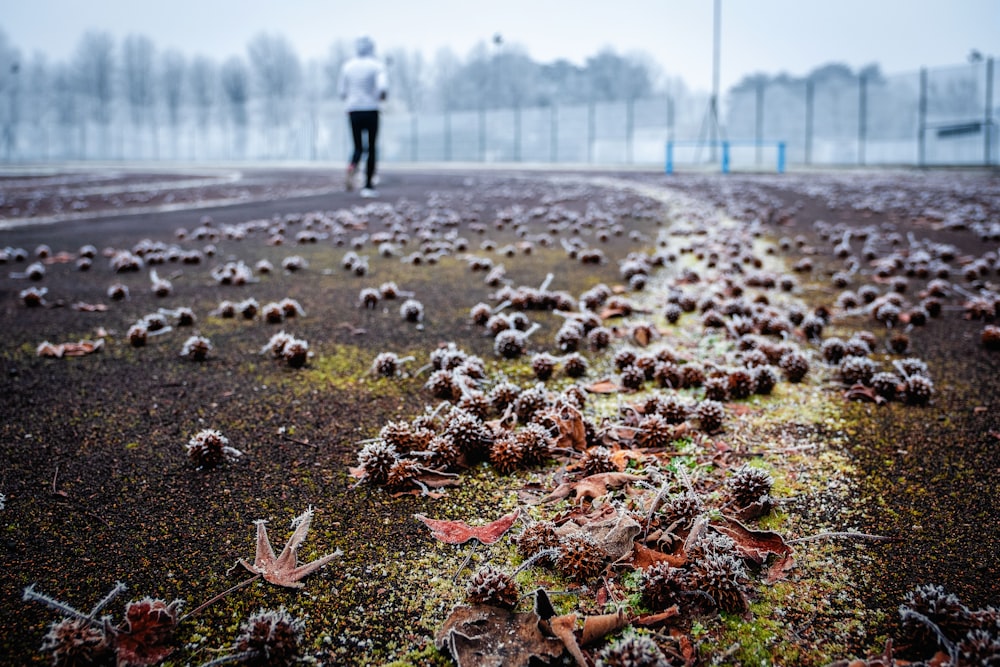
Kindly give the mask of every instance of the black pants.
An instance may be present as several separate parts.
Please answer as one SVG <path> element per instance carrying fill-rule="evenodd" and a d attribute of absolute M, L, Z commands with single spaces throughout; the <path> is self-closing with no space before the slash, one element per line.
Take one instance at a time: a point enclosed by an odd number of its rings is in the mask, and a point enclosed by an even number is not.
<path fill-rule="evenodd" d="M 365 146 L 362 140 L 363 133 L 367 135 L 367 155 L 365 188 L 372 188 L 372 181 L 376 168 L 376 144 L 379 122 L 379 113 L 376 109 L 368 111 L 350 111 L 349 116 L 354 148 L 350 164 L 356 167 L 359 163 Z"/>

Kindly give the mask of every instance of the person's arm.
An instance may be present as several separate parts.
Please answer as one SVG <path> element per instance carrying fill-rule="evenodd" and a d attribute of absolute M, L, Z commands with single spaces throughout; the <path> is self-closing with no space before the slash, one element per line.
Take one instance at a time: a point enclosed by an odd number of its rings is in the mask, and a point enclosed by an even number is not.
<path fill-rule="evenodd" d="M 341 67 L 339 76 L 337 89 L 339 97 L 343 100 L 346 99 L 347 93 L 346 68 L 346 64 Z"/>
<path fill-rule="evenodd" d="M 387 98 L 388 92 L 388 84 L 387 73 L 384 65 L 379 71 L 376 77 L 376 88 L 378 92 L 378 99 L 384 102 Z"/>

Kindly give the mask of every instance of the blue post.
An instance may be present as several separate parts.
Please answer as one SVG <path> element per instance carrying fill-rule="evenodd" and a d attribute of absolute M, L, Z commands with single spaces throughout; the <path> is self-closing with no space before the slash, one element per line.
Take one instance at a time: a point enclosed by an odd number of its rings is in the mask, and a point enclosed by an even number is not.
<path fill-rule="evenodd" d="M 729 141 L 722 141 L 722 153 L 721 172 L 727 175 L 730 171 L 730 145 Z"/>
<path fill-rule="evenodd" d="M 781 174 L 785 172 L 786 156 L 786 143 L 782 141 L 783 142 L 778 142 L 777 153 L 777 173 Z"/>
<path fill-rule="evenodd" d="M 666 145 L 666 153 L 665 174 L 673 174 L 673 150 L 674 146 L 673 141 L 668 141 Z"/>

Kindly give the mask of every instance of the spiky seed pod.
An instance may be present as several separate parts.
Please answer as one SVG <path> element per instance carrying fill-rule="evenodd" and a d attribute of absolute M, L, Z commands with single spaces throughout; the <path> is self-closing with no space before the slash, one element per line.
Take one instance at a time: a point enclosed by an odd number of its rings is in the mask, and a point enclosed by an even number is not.
<path fill-rule="evenodd" d="M 812 341 L 818 340 L 821 336 L 826 323 L 823 319 L 815 315 L 808 315 L 803 320 L 801 324 L 802 331 L 806 338 Z"/>
<path fill-rule="evenodd" d="M 741 355 L 743 364 L 749 369 L 753 369 L 762 366 L 767 365 L 769 362 L 767 355 L 762 351 L 758 349 L 751 349 L 746 351 Z"/>
<path fill-rule="evenodd" d="M 981 344 L 987 349 L 992 350 L 996 350 L 1000 349 L 1000 327 L 988 324 L 983 329 L 981 332 L 980 337 Z"/>
<path fill-rule="evenodd" d="M 914 645 L 930 650 L 937 649 L 939 639 L 936 633 L 920 618 L 914 615 L 913 612 L 930 621 L 947 637 L 953 641 L 962 636 L 974 625 L 970 610 L 953 594 L 949 593 L 940 585 L 920 585 L 908 592 L 899 608 L 903 633 L 906 640 Z"/>
<path fill-rule="evenodd" d="M 684 494 L 673 497 L 660 508 L 660 512 L 668 523 L 678 523 L 680 528 L 685 528 L 691 525 L 693 521 L 702 511 L 703 506 L 700 500 L 692 493 L 684 493 Z"/>
<path fill-rule="evenodd" d="M 924 405 L 928 403 L 933 395 L 934 391 L 934 386 L 933 382 L 930 378 L 923 375 L 911 375 L 903 382 L 903 391 L 906 403 L 912 405 Z"/>
<path fill-rule="evenodd" d="M 359 304 L 366 309 L 375 309 L 381 297 L 381 295 L 377 289 L 373 288 L 363 288 L 359 293 Z"/>
<path fill-rule="evenodd" d="M 575 378 L 583 377 L 588 372 L 588 364 L 585 358 L 578 353 L 573 353 L 563 358 L 563 365 L 564 371 L 568 377 Z"/>
<path fill-rule="evenodd" d="M 474 458 L 487 455 L 493 440 L 493 434 L 489 427 L 477 417 L 460 409 L 455 409 L 449 416 L 441 435 L 451 439 L 459 449 L 466 455 Z"/>
<path fill-rule="evenodd" d="M 200 336 L 191 336 L 185 342 L 182 348 L 181 355 L 195 361 L 203 361 L 207 358 L 209 351 L 213 348 L 210 342 L 207 338 Z"/>
<path fill-rule="evenodd" d="M 921 302 L 921 306 L 927 311 L 930 317 L 935 318 L 940 317 L 943 307 L 943 303 L 940 298 L 932 297 L 928 297 Z"/>
<path fill-rule="evenodd" d="M 585 583 L 594 579 L 603 571 L 607 555 L 605 551 L 595 539 L 587 533 L 577 532 L 561 538 L 559 544 L 559 555 L 556 561 L 556 567 L 567 578 L 578 583 Z"/>
<path fill-rule="evenodd" d="M 196 317 L 192 309 L 187 307 L 181 307 L 176 310 L 176 323 L 178 327 L 191 326 L 195 323 Z"/>
<path fill-rule="evenodd" d="M 730 371 L 727 377 L 727 388 L 729 396 L 735 400 L 745 399 L 753 393 L 755 388 L 755 382 L 750 372 L 742 368 L 735 368 Z"/>
<path fill-rule="evenodd" d="M 671 394 L 661 398 L 659 402 L 659 408 L 657 413 L 663 417 L 668 424 L 680 424 L 687 420 L 690 410 L 686 402 L 678 396 Z"/>
<path fill-rule="evenodd" d="M 524 333 L 515 329 L 509 329 L 500 332 L 494 340 L 494 353 L 498 356 L 507 359 L 513 359 L 519 357 L 524 353 L 526 344 L 526 337 Z"/>
<path fill-rule="evenodd" d="M 423 320 L 424 310 L 423 305 L 415 299 L 409 298 L 404 301 L 400 308 L 400 315 L 405 322 L 419 323 Z"/>
<path fill-rule="evenodd" d="M 587 332 L 587 337 L 588 347 L 592 350 L 597 351 L 606 349 L 611 343 L 611 330 L 603 326 L 599 326 Z"/>
<path fill-rule="evenodd" d="M 51 655 L 53 665 L 63 667 L 82 667 L 90 665 L 102 665 L 111 656 L 112 647 L 103 628 L 97 627 L 83 619 L 64 618 L 57 622 L 53 622 L 45 636 L 40 650 Z"/>
<path fill-rule="evenodd" d="M 470 318 L 475 325 L 480 326 L 486 326 L 492 314 L 492 308 L 487 304 L 480 302 L 473 306 L 470 310 Z"/>
<path fill-rule="evenodd" d="M 704 384 L 705 398 L 714 401 L 723 401 L 727 400 L 729 396 L 728 391 L 728 380 L 727 376 L 717 375 L 705 379 Z"/>
<path fill-rule="evenodd" d="M 125 299 L 129 297 L 129 291 L 127 286 L 121 283 L 115 283 L 108 288 L 107 293 L 108 298 L 117 301 Z"/>
<path fill-rule="evenodd" d="M 241 662 L 259 667 L 284 667 L 292 665 L 299 661 L 303 654 L 301 643 L 303 637 L 304 623 L 291 615 L 282 607 L 277 610 L 259 610 L 240 626 L 240 634 L 236 637 L 234 648 L 242 658 Z"/>
<path fill-rule="evenodd" d="M 435 398 L 447 400 L 451 400 L 460 394 L 460 389 L 455 383 L 451 372 L 443 369 L 432 373 L 425 384 L 424 387 L 430 391 Z"/>
<path fill-rule="evenodd" d="M 399 458 L 395 446 L 380 440 L 376 440 L 365 445 L 358 453 L 358 463 L 364 474 L 364 480 L 377 485 L 385 485 L 390 471 Z"/>
<path fill-rule="evenodd" d="M 752 375 L 754 384 L 754 393 L 762 395 L 769 395 L 777 384 L 779 379 L 778 374 L 772 365 L 764 365 L 753 369 Z"/>
<path fill-rule="evenodd" d="M 483 604 L 506 609 L 514 609 L 520 597 L 520 591 L 512 576 L 488 564 L 480 568 L 469 580 L 466 587 L 466 600 L 471 604 Z"/>
<path fill-rule="evenodd" d="M 554 443 L 552 436 L 545 427 L 537 423 L 529 423 L 517 432 L 515 436 L 521 447 L 524 465 L 528 466 L 540 464 L 549 457 Z"/>
<path fill-rule="evenodd" d="M 654 369 L 654 373 L 653 378 L 660 387 L 675 389 L 683 388 L 683 375 L 681 367 L 671 361 L 658 361 Z"/>
<path fill-rule="evenodd" d="M 306 364 L 309 354 L 309 347 L 308 342 L 302 339 L 292 338 L 284 347 L 282 355 L 289 367 L 294 368 L 301 368 Z"/>
<path fill-rule="evenodd" d="M 491 412 L 492 406 L 486 394 L 479 390 L 474 389 L 465 391 L 456 405 L 461 409 L 473 415 L 479 419 L 483 420 L 487 418 Z"/>
<path fill-rule="evenodd" d="M 929 377 L 930 375 L 929 369 L 926 363 L 922 359 L 910 357 L 899 361 L 898 366 L 902 373 L 906 375 L 921 375 Z"/>
<path fill-rule="evenodd" d="M 697 387 L 702 386 L 705 380 L 705 374 L 704 369 L 700 364 L 694 363 L 689 363 L 682 365 L 683 387 Z"/>
<path fill-rule="evenodd" d="M 256 299 L 252 298 L 248 298 L 237 304 L 237 309 L 241 314 L 244 319 L 250 320 L 254 319 L 260 310 L 260 306 Z"/>
<path fill-rule="evenodd" d="M 810 368 L 809 362 L 806 356 L 799 352 L 791 351 L 782 356 L 778 364 L 784 373 L 787 380 L 792 383 L 797 383 L 802 381 L 808 373 Z"/>
<path fill-rule="evenodd" d="M 438 347 L 431 351 L 429 358 L 430 363 L 435 370 L 452 370 L 461 364 L 465 359 L 467 355 L 453 343 L 449 343 L 446 345 Z"/>
<path fill-rule="evenodd" d="M 647 354 L 637 356 L 634 365 L 635 367 L 643 372 L 645 381 L 653 379 L 656 367 L 660 362 L 656 356 Z"/>
<path fill-rule="evenodd" d="M 670 423 L 660 414 L 651 414 L 646 416 L 638 423 L 638 431 L 635 439 L 639 446 L 646 448 L 665 448 L 674 440 L 674 430 Z"/>
<path fill-rule="evenodd" d="M 587 391 L 578 385 L 572 385 L 563 390 L 562 399 L 566 404 L 581 411 L 587 404 Z"/>
<path fill-rule="evenodd" d="M 922 326 L 926 325 L 931 316 L 928 310 L 922 306 L 917 306 L 908 311 L 908 320 L 910 325 L 915 326 Z"/>
<path fill-rule="evenodd" d="M 702 326 L 706 328 L 724 328 L 726 324 L 726 319 L 720 312 L 714 309 L 708 309 L 702 316 Z"/>
<path fill-rule="evenodd" d="M 733 472 L 732 476 L 727 479 L 726 486 L 737 507 L 742 508 L 769 496 L 774 482 L 772 476 L 765 470 L 744 464 Z"/>
<path fill-rule="evenodd" d="M 871 378 L 870 383 L 873 390 L 880 396 L 888 400 L 895 398 L 901 384 L 901 380 L 895 373 L 887 372 L 877 372 Z"/>
<path fill-rule="evenodd" d="M 500 332 L 514 328 L 510 317 L 504 313 L 497 313 L 489 317 L 484 325 L 489 333 L 493 336 L 497 336 Z"/>
<path fill-rule="evenodd" d="M 723 423 L 725 416 L 725 409 L 722 403 L 711 399 L 707 399 L 700 402 L 697 406 L 695 411 L 698 419 L 701 430 L 706 433 L 711 433 L 720 429 Z"/>
<path fill-rule="evenodd" d="M 426 450 L 429 454 L 429 465 L 434 468 L 446 470 L 453 468 L 457 465 L 461 458 L 461 452 L 451 439 L 440 436 L 434 436 L 429 439 Z M 421 431 L 429 433 L 429 431 L 423 430 Z"/>
<path fill-rule="evenodd" d="M 386 476 L 385 486 L 392 489 L 401 489 L 410 485 L 412 480 L 420 474 L 423 469 L 417 460 L 409 458 L 399 458 L 393 463 Z"/>
<path fill-rule="evenodd" d="M 214 468 L 227 460 L 232 460 L 241 456 L 242 452 L 229 446 L 229 440 L 216 429 L 203 429 L 194 435 L 185 446 L 188 457 L 199 469 L 209 469 Z"/>
<path fill-rule="evenodd" d="M 830 364 L 837 364 L 842 360 L 845 355 L 846 351 L 845 345 L 842 339 L 836 337 L 832 337 L 823 341 L 821 347 L 821 351 L 824 361 Z"/>
<path fill-rule="evenodd" d="M 745 587 L 747 576 L 742 563 L 733 555 L 722 553 L 707 552 L 702 558 L 695 561 L 689 572 L 688 581 L 691 588 L 702 591 L 708 594 L 720 610 L 732 613 L 741 613 L 747 610 L 748 604 Z"/>
<path fill-rule="evenodd" d="M 860 356 L 847 356 L 841 362 L 839 368 L 840 375 L 844 383 L 850 385 L 859 383 L 867 385 L 871 380 L 879 366 L 872 360 L 866 357 Z"/>
<path fill-rule="evenodd" d="M 597 446 L 588 450 L 581 461 L 581 467 L 586 476 L 608 472 L 616 472 L 617 468 L 611 457 L 611 451 L 607 448 L 603 446 Z"/>
<path fill-rule="evenodd" d="M 665 562 L 660 562 L 649 567 L 643 571 L 640 581 L 640 589 L 643 602 L 652 610 L 664 610 L 674 605 L 681 605 L 684 588 L 684 571 Z"/>
<path fill-rule="evenodd" d="M 541 381 L 545 381 L 551 378 L 555 370 L 556 364 L 556 359 L 551 355 L 543 352 L 536 354 L 532 357 L 532 369 L 536 377 Z"/>
<path fill-rule="evenodd" d="M 377 375 L 384 377 L 395 377 L 399 372 L 399 357 L 395 353 L 389 352 L 384 352 L 377 355 L 372 364 L 372 371 Z"/>
<path fill-rule="evenodd" d="M 271 302 L 264 305 L 261 310 L 262 316 L 265 322 L 269 324 L 277 324 L 282 322 L 284 318 L 284 311 L 280 304 L 275 302 Z"/>
<path fill-rule="evenodd" d="M 507 432 L 495 439 L 490 448 L 489 456 L 491 465 L 501 474 L 509 474 L 521 467 L 524 460 L 524 449 L 522 443 L 511 433 Z"/>
<path fill-rule="evenodd" d="M 556 333 L 555 341 L 558 348 L 564 352 L 573 352 L 577 350 L 585 334 L 583 327 L 579 322 L 572 320 L 567 320 Z"/>
<path fill-rule="evenodd" d="M 959 664 L 968 665 L 995 665 L 1000 664 L 1000 633 L 995 630 L 991 632 L 981 628 L 969 631 L 956 645 L 956 651 L 959 656 Z"/>
<path fill-rule="evenodd" d="M 683 312 L 679 304 L 669 303 L 664 307 L 664 316 L 667 322 L 671 324 L 676 324 L 680 318 Z"/>
<path fill-rule="evenodd" d="M 598 655 L 595 663 L 596 667 L 670 667 L 671 663 L 649 636 L 632 634 L 623 637 L 615 642 L 603 648 Z"/>
<path fill-rule="evenodd" d="M 521 388 L 508 381 L 502 381 L 494 386 L 490 391 L 487 396 L 494 412 L 502 414 L 509 406 L 513 404 L 522 391 Z"/>
<path fill-rule="evenodd" d="M 556 525 L 550 521 L 538 521 L 527 526 L 515 539 L 518 553 L 525 559 L 531 558 L 540 552 L 548 549 L 559 548 L 560 538 L 556 531 Z M 546 556 L 538 559 L 535 563 L 543 567 L 551 567 L 555 562 L 554 558 Z"/>
<path fill-rule="evenodd" d="M 635 352 L 629 349 L 622 349 L 615 353 L 613 360 L 616 368 L 621 371 L 630 366 L 634 365 L 637 356 Z"/>
<path fill-rule="evenodd" d="M 397 453 L 403 453 L 426 448 L 433 436 L 433 431 L 423 428 L 415 429 L 411 423 L 403 421 L 388 421 L 381 429 L 379 433 L 379 439 L 395 448 Z"/>
<path fill-rule="evenodd" d="M 134 324 L 130 327 L 127 333 L 127 337 L 131 346 L 136 347 L 142 347 L 146 345 L 148 336 L 148 330 L 146 325 L 142 322 Z"/>
<path fill-rule="evenodd" d="M 538 385 L 538 386 L 522 391 L 517 397 L 514 402 L 514 409 L 519 419 L 523 422 L 530 422 L 534 414 L 548 405 L 548 397 L 546 392 L 544 386 Z"/>
<path fill-rule="evenodd" d="M 641 389 L 646 380 L 645 373 L 640 369 L 634 365 L 623 368 L 620 377 L 620 384 L 627 389 L 633 390 L 637 390 Z"/>

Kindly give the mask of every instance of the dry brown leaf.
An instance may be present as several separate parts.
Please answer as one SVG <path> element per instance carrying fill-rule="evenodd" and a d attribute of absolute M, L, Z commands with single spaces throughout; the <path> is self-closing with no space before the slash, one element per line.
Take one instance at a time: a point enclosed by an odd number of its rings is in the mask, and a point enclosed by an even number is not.
<path fill-rule="evenodd" d="M 485 545 L 493 544 L 501 538 L 511 527 L 519 515 L 520 509 L 516 510 L 486 525 L 471 527 L 462 520 L 442 520 L 432 519 L 418 513 L 413 516 L 430 528 L 433 536 L 440 541 L 450 544 L 461 544 L 474 539 Z"/>
<path fill-rule="evenodd" d="M 616 613 L 588 616 L 584 618 L 582 631 L 579 643 L 585 646 L 592 644 L 592 643 L 620 630 L 624 627 L 629 624 L 629 619 L 621 607 Z"/>
<path fill-rule="evenodd" d="M 685 556 L 681 556 L 669 554 L 647 547 L 639 543 L 635 543 L 632 564 L 636 569 L 644 569 L 661 562 L 665 562 L 674 567 L 681 567 L 685 564 L 687 560 Z"/>
<path fill-rule="evenodd" d="M 616 393 L 622 391 L 622 387 L 621 387 L 609 379 L 602 379 L 584 387 L 587 392 L 600 394 L 609 393 Z"/>
<path fill-rule="evenodd" d="M 540 621 L 540 625 L 544 630 L 547 626 L 550 632 L 562 642 L 565 648 L 572 656 L 578 667 L 589 667 L 586 659 L 582 652 L 578 643 L 574 632 L 576 624 L 577 618 L 575 614 L 566 614 L 568 615 L 556 616 L 546 621 Z"/>
<path fill-rule="evenodd" d="M 644 627 L 655 627 L 661 625 L 670 619 L 679 615 L 679 609 L 677 605 L 674 605 L 661 612 L 642 615 L 632 620 L 632 624 Z"/>
<path fill-rule="evenodd" d="M 727 519 L 727 524 L 711 524 L 710 528 L 730 537 L 734 542 L 737 549 L 742 556 L 760 564 L 771 554 L 775 554 L 780 558 L 790 557 L 793 553 L 792 547 L 788 545 L 780 534 L 772 531 L 752 530 L 735 520 Z"/>
<path fill-rule="evenodd" d="M 573 496 L 580 502 L 586 499 L 593 499 L 605 495 L 611 490 L 619 488 L 631 482 L 646 480 L 646 476 L 636 475 L 620 472 L 609 472 L 588 476 L 576 481 L 560 484 L 553 492 L 539 500 L 538 504 L 548 503 Z"/>
<path fill-rule="evenodd" d="M 544 636 L 540 628 L 540 618 L 535 612 L 514 612 L 502 608 L 485 605 L 457 606 L 435 635 L 435 647 L 448 653 L 459 667 L 499 667 L 507 665 L 529 665 L 533 660 L 548 665 L 564 654 L 564 643 L 557 638 Z"/>
<path fill-rule="evenodd" d="M 238 560 L 245 568 L 254 573 L 262 575 L 264 579 L 277 585 L 293 588 L 301 588 L 305 586 L 300 580 L 343 553 L 339 549 L 332 553 L 317 559 L 305 565 L 297 566 L 298 547 L 306 537 L 311 521 L 313 511 L 311 507 L 291 522 L 295 529 L 279 556 L 276 558 L 268 538 L 265 526 L 266 520 L 256 520 L 257 536 L 255 559 L 253 565 L 242 559 Z"/>

